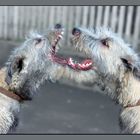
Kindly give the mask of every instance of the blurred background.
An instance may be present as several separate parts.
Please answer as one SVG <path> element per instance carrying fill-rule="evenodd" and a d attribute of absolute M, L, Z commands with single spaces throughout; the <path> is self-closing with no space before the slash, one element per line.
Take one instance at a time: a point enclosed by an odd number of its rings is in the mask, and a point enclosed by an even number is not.
<path fill-rule="evenodd" d="M 0 38 L 4 39 L 13 40 L 20 40 L 24 39 L 25 35 L 26 34 L 31 30 L 45 31 L 47 28 L 52 26 L 57 23 L 61 23 L 66 29 L 67 34 L 65 36 L 65 45 L 69 45 L 69 41 L 68 40 L 71 30 L 74 26 L 95 27 L 102 26 L 109 27 L 114 31 L 116 32 L 125 39 L 131 43 L 135 46 L 137 46 L 140 42 L 139 37 L 140 39 L 140 30 L 139 26 L 140 22 L 140 6 L 0 6 Z"/>
<path fill-rule="evenodd" d="M 105 133 L 110 134 L 119 133 L 119 126 L 118 119 L 120 108 L 120 106 L 116 105 L 95 86 L 87 84 L 86 85 L 82 85 L 74 83 L 65 79 L 64 79 L 56 83 L 51 83 L 47 82 L 42 86 L 32 102 L 26 102 L 21 106 L 20 119 L 19 125 L 15 131 L 10 133 L 24 133 L 62 134 L 94 134 Z M 75 52 L 71 49 L 71 45 L 69 40 L 71 33 L 71 29 L 75 26 L 92 27 L 98 27 L 103 26 L 111 28 L 115 32 L 119 34 L 125 41 L 131 43 L 133 48 L 139 50 L 140 40 L 140 6 L 0 6 L 0 67 L 3 67 L 9 56 L 11 51 L 18 46 L 25 40 L 25 36 L 32 30 L 43 32 L 48 28 L 53 26 L 57 23 L 61 23 L 65 27 L 66 31 L 65 37 L 63 41 L 63 49 L 60 49 L 59 54 L 66 56 L 77 56 L 81 58 L 85 56 Z"/>

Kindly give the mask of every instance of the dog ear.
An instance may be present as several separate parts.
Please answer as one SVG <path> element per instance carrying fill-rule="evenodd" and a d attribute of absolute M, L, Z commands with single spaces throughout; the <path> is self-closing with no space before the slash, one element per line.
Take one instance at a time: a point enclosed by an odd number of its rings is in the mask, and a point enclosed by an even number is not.
<path fill-rule="evenodd" d="M 135 75 L 134 76 L 140 79 L 140 61 L 135 61 L 133 57 L 133 59 L 130 59 L 130 57 L 125 57 L 127 58 L 121 58 L 121 60 L 126 68 L 131 71 L 133 71 L 131 72 Z"/>
<path fill-rule="evenodd" d="M 7 73 L 5 81 L 8 83 L 6 84 L 10 84 L 12 79 L 12 76 L 15 72 L 20 73 L 20 72 L 23 68 L 23 62 L 24 58 L 18 57 L 14 58 L 14 59 L 7 67 Z"/>
<path fill-rule="evenodd" d="M 121 60 L 126 68 L 130 70 L 134 69 L 133 68 L 133 65 L 131 61 L 126 58 L 121 58 Z"/>

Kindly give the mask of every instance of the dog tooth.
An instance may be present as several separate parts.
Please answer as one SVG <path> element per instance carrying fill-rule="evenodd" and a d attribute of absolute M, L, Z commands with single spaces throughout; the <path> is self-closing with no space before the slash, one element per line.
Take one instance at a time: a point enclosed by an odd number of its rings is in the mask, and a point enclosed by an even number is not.
<path fill-rule="evenodd" d="M 63 36 L 61 35 L 58 36 L 61 38 L 63 38 Z"/>
<path fill-rule="evenodd" d="M 69 59 L 70 63 L 72 63 L 72 58 Z"/>
<path fill-rule="evenodd" d="M 84 67 L 87 65 L 83 64 L 81 65 Z"/>
<path fill-rule="evenodd" d="M 73 60 L 71 57 L 69 60 L 71 65 L 74 65 Z"/>
<path fill-rule="evenodd" d="M 72 58 L 70 58 L 69 61 L 72 62 Z"/>
<path fill-rule="evenodd" d="M 81 67 L 83 66 L 81 64 L 77 64 Z"/>
<path fill-rule="evenodd" d="M 56 39 L 53 41 L 57 42 L 59 40 Z"/>

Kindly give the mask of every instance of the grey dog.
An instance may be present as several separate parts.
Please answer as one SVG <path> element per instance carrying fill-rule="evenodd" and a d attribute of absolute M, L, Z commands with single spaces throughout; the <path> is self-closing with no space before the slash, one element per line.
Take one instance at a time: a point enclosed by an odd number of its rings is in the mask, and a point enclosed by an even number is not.
<path fill-rule="evenodd" d="M 89 68 L 89 64 L 84 64 L 84 67 L 88 70 L 85 72 L 89 72 L 91 82 L 98 84 L 101 89 L 105 91 L 105 93 L 111 97 L 114 101 L 122 106 L 122 109 L 119 117 L 121 130 L 122 133 L 140 133 L 140 87 L 140 60 L 137 54 L 130 45 L 125 42 L 121 37 L 107 28 L 102 27 L 93 29 L 90 29 L 78 27 L 72 30 L 73 37 L 72 42 L 76 49 L 77 49 L 81 52 L 85 52 L 88 58 L 91 58 L 92 63 L 92 67 Z M 68 64 L 74 69 L 76 64 L 71 59 L 71 63 Z"/>
<path fill-rule="evenodd" d="M 25 42 L 20 46 L 15 49 L 10 56 L 5 66 L 0 71 L 0 133 L 4 133 L 4 134 L 8 133 L 16 124 L 17 126 L 18 114 L 20 110 L 20 104 L 25 100 L 31 100 L 36 90 L 43 81 L 49 79 L 51 80 L 52 75 L 56 74 L 57 72 L 55 64 L 55 48 L 57 44 L 62 37 L 63 31 L 63 27 L 62 29 L 61 25 L 57 24 L 55 28 L 49 29 L 43 34 L 42 35 L 36 32 L 33 32 L 29 34 Z"/>
<path fill-rule="evenodd" d="M 63 36 L 64 30 L 60 24 L 56 24 L 55 28 L 49 29 L 44 34 L 40 34 L 36 32 L 30 33 L 24 43 L 13 51 L 5 65 L 0 71 L 0 133 L 5 134 L 17 126 L 18 119 L 18 115 L 20 110 L 20 105 L 23 101 L 27 100 L 31 100 L 34 94 L 40 85 L 42 83 L 46 80 L 53 81 L 53 82 L 60 79 L 64 77 L 75 80 L 77 82 L 86 81 L 93 81 L 93 80 L 89 73 L 85 71 L 77 71 L 70 69 L 71 59 L 66 59 L 62 58 L 57 55 L 58 45 L 57 45 Z M 83 69 L 82 65 L 80 65 L 79 69 Z"/>

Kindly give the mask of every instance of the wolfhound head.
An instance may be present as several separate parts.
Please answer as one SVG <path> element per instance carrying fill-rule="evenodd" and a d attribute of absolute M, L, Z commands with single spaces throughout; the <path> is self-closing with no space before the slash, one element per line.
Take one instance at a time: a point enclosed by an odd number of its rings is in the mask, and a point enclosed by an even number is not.
<path fill-rule="evenodd" d="M 138 78 L 140 73 L 139 62 L 139 58 L 137 54 L 133 51 L 129 44 L 125 43 L 117 34 L 113 33 L 110 29 L 104 28 L 88 29 L 78 27 L 80 28 L 74 28 L 72 31 L 73 36 L 72 38 L 72 42 L 76 49 L 81 50 L 79 51 L 86 52 L 84 53 L 88 55 L 87 56 L 92 58 L 92 62 L 96 65 L 97 69 L 97 71 L 103 74 L 104 75 L 116 75 L 116 79 L 118 74 L 119 77 L 120 68 L 126 70 L 132 71 Z"/>
<path fill-rule="evenodd" d="M 24 97 L 24 98 L 31 99 L 34 91 L 37 89 L 41 82 L 43 82 L 47 77 L 47 68 L 55 62 L 55 60 L 50 58 L 55 55 L 56 51 L 56 46 L 61 38 L 63 33 L 63 29 L 60 24 L 58 24 L 52 29 L 48 29 L 47 33 L 43 34 L 38 34 L 40 33 L 34 32 L 30 33 L 26 40 L 21 46 L 16 48 L 12 53 L 7 63 L 6 62 L 7 72 L 6 81 L 8 84 L 11 90 Z"/>

